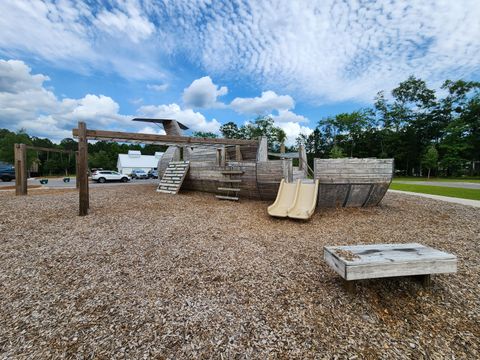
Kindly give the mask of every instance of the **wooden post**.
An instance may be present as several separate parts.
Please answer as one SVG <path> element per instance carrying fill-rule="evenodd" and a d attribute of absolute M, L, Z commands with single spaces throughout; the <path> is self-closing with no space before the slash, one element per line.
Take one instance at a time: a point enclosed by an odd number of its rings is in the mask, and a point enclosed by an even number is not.
<path fill-rule="evenodd" d="M 261 162 L 268 161 L 268 141 L 266 137 L 260 137 L 259 140 L 259 144 L 257 152 L 257 162 Z"/>
<path fill-rule="evenodd" d="M 14 144 L 15 174 L 15 195 L 27 195 L 27 173 L 26 150 L 26 144 Z"/>
<path fill-rule="evenodd" d="M 281 154 L 285 154 L 285 145 L 283 141 L 280 146 L 280 152 Z"/>
<path fill-rule="evenodd" d="M 75 153 L 76 172 L 76 189 L 79 189 L 79 182 L 80 184 L 79 175 L 79 153 L 77 150 Z"/>
<path fill-rule="evenodd" d="M 226 150 L 225 146 L 223 146 L 220 151 L 220 166 L 225 167 L 226 163 Z"/>
<path fill-rule="evenodd" d="M 303 161 L 304 161 L 303 155 L 304 151 L 304 147 L 305 146 L 301 145 L 299 147 L 298 153 L 299 151 L 299 170 L 303 170 L 306 167 Z"/>
<path fill-rule="evenodd" d="M 78 172 L 77 177 L 79 185 L 79 216 L 84 216 L 88 214 L 89 202 L 88 175 L 87 173 L 88 169 L 88 145 L 86 135 L 86 124 L 83 122 L 78 122 L 78 155 Z"/>
<path fill-rule="evenodd" d="M 235 145 L 235 151 L 236 161 L 242 161 L 243 159 L 241 151 L 241 146 L 239 145 Z"/>

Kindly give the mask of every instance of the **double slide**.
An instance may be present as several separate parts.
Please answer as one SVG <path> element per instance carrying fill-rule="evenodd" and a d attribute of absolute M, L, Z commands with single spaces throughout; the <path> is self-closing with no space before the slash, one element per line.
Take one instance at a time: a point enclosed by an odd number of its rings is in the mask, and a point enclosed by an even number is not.
<path fill-rule="evenodd" d="M 275 202 L 270 206 L 268 208 L 268 215 L 276 217 L 288 217 L 298 219 L 308 219 L 311 217 L 315 210 L 317 202 L 319 181 L 318 179 L 313 183 L 302 183 L 300 179 L 295 183 L 288 183 L 282 178 Z"/>

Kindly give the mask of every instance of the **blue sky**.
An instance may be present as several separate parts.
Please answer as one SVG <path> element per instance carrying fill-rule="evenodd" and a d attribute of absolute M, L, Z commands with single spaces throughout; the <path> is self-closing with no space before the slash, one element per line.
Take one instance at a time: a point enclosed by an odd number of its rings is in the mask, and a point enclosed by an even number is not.
<path fill-rule="evenodd" d="M 56 141 L 69 136 L 79 120 L 86 121 L 89 128 L 162 133 L 160 129 L 129 121 L 136 116 L 176 118 L 194 130 L 217 132 L 220 125 L 232 120 L 240 125 L 260 115 L 272 115 L 277 125 L 286 130 L 290 144 L 300 132 L 309 133 L 322 117 L 371 105 L 375 94 L 381 90 L 389 91 L 411 74 L 423 78 L 436 90 L 445 79 L 480 79 L 480 2 L 476 0 L 441 1 L 338 1 L 245 0 L 241 1 L 179 0 L 174 1 L 140 0 L 111 1 L 37 0 L 3 0 L 0 6 L 0 126 L 14 130 L 25 128 L 30 134 L 48 137 Z"/>

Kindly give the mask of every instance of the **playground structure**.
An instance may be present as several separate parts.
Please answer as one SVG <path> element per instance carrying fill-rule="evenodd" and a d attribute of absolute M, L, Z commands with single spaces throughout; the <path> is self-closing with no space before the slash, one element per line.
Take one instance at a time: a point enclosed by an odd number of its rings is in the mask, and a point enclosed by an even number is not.
<path fill-rule="evenodd" d="M 275 217 L 287 217 L 305 220 L 310 218 L 314 212 L 317 204 L 319 182 L 318 180 L 305 182 L 299 179 L 294 183 L 287 183 L 282 178 L 279 188 L 277 196 L 275 201 L 272 205 L 268 207 L 268 214 Z"/>
<path fill-rule="evenodd" d="M 72 131 L 74 137 L 78 139 L 77 166 L 77 187 L 79 191 L 79 216 L 88 215 L 89 201 L 88 170 L 88 140 L 97 140 L 164 145 L 168 147 L 158 164 L 159 183 L 158 191 L 176 194 L 180 188 L 213 193 L 221 200 L 239 200 L 239 197 L 271 201 L 277 199 L 271 208 L 273 216 L 286 216 L 305 219 L 309 218 L 317 207 L 352 207 L 375 206 L 380 202 L 387 191 L 393 175 L 393 159 L 314 159 L 314 170 L 308 166 L 305 148 L 300 145 L 298 153 L 285 153 L 273 154 L 268 152 L 268 145 L 265 136 L 255 140 L 191 137 L 183 136 L 182 131 L 188 128 L 182 124 L 173 119 L 133 119 L 137 121 L 145 121 L 163 125 L 166 135 L 161 135 L 108 131 L 87 129 L 85 122 L 78 122 L 78 128 Z M 22 143 L 15 146 L 17 177 L 17 195 L 26 195 L 26 146 Z M 298 158 L 298 166 L 293 166 L 293 158 Z M 271 160 L 268 156 L 278 158 Z"/>

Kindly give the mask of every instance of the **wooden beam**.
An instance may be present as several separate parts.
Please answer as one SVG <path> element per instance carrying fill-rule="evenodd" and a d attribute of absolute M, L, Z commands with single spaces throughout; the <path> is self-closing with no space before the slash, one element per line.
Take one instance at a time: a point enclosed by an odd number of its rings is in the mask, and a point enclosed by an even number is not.
<path fill-rule="evenodd" d="M 83 122 L 79 122 L 78 125 L 78 168 L 78 172 L 77 177 L 79 185 L 79 216 L 85 216 L 88 214 L 89 202 L 88 175 L 88 146 L 86 132 L 87 134 L 86 124 Z"/>
<path fill-rule="evenodd" d="M 27 189 L 27 172 L 26 149 L 26 144 L 15 144 L 14 147 L 15 169 L 15 195 L 27 195 L 28 190 Z"/>
<path fill-rule="evenodd" d="M 51 152 L 64 153 L 68 154 L 72 154 L 76 151 L 71 150 L 57 149 L 53 148 L 39 147 L 34 146 L 26 145 L 26 149 L 31 150 L 42 151 Z"/>
<path fill-rule="evenodd" d="M 103 140 L 121 142 L 128 142 L 149 143 L 162 145 L 179 145 L 183 144 L 200 145 L 258 145 L 258 140 L 252 140 L 231 139 L 217 138 L 208 138 L 190 137 L 171 135 L 161 135 L 137 133 L 120 132 L 99 130 L 86 130 L 86 138 L 93 140 Z M 79 137 L 79 129 L 73 129 L 72 131 L 73 137 Z"/>

